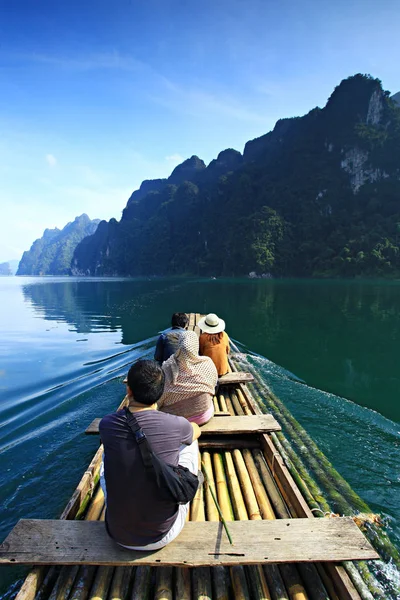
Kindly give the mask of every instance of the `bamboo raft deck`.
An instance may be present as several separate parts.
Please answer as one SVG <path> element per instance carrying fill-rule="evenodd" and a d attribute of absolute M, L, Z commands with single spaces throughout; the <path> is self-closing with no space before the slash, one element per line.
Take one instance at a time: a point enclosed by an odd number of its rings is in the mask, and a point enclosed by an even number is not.
<path fill-rule="evenodd" d="M 354 600 L 374 597 L 363 582 L 358 580 L 352 563 L 306 562 L 297 564 L 291 563 L 205 567 L 95 566 L 85 565 L 36 567 L 27 576 L 17 596 L 17 600 L 151 600 L 308 600 Z M 230 436 L 202 436 L 199 441 L 200 454 L 199 460 L 207 472 L 210 484 L 200 488 L 190 506 L 189 519 L 196 522 L 219 522 L 219 516 L 210 491 L 210 486 L 216 494 L 226 522 L 247 521 L 306 518 L 315 519 L 310 489 L 301 479 L 295 482 L 287 467 L 288 460 L 274 433 L 243 433 Z M 98 482 L 102 451 L 100 446 L 59 519 L 65 520 L 83 519 L 89 521 L 104 521 L 105 512 L 104 497 Z M 244 417 L 254 415 L 261 415 L 263 411 L 245 383 L 221 386 L 213 400 L 216 414 Z M 191 314 L 189 328 L 198 332 L 199 314 Z M 235 361 L 231 361 L 232 371 L 236 371 Z"/>

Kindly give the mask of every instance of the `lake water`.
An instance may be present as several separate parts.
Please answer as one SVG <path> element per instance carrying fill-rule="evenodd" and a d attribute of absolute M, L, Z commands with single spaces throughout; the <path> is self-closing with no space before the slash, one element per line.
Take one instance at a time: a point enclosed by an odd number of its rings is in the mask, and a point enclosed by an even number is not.
<path fill-rule="evenodd" d="M 158 332 L 168 326 L 171 314 L 176 311 L 219 313 L 226 321 L 228 334 L 250 351 L 262 355 L 256 359 L 265 380 L 301 423 L 340 472 L 373 510 L 383 515 L 393 539 L 400 549 L 400 282 L 295 281 L 245 280 L 0 278 L 0 349 L 0 503 L 2 507 L 0 538 L 4 538 L 19 517 L 58 517 L 98 446 L 98 439 L 82 435 L 92 418 L 113 410 L 123 397 L 124 388 L 119 377 L 137 357 L 151 355 Z M 0 595 L 12 597 L 13 583 L 22 571 L 7 568 L 0 571 Z M 306 385 L 296 383 L 296 377 L 304 381 Z"/>

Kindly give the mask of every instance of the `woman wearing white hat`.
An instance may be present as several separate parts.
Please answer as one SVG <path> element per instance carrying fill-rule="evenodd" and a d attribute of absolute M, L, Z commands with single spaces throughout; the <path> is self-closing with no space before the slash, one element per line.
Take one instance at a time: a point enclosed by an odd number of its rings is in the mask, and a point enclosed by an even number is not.
<path fill-rule="evenodd" d="M 199 320 L 198 325 L 202 332 L 200 336 L 199 349 L 200 355 L 210 357 L 213 361 L 217 369 L 219 376 L 226 374 L 229 370 L 228 361 L 228 355 L 230 350 L 229 345 L 229 338 L 225 331 L 225 321 L 220 318 L 214 313 L 211 313 Z"/>

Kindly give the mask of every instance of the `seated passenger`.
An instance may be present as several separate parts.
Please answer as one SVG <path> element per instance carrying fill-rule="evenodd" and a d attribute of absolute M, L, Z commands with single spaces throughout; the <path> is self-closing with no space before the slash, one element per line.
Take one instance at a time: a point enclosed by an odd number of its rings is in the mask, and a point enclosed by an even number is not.
<path fill-rule="evenodd" d="M 207 357 L 198 356 L 199 342 L 196 332 L 190 331 L 181 339 L 180 345 L 176 353 L 163 363 L 162 368 L 165 374 L 165 385 L 164 392 L 158 403 L 159 410 L 173 414 L 183 416 L 199 425 L 206 423 L 214 415 L 213 397 L 218 378 L 217 371 L 211 359 Z"/>
<path fill-rule="evenodd" d="M 175 353 L 179 346 L 179 343 L 182 335 L 184 335 L 188 327 L 189 319 L 186 313 L 174 313 L 172 316 L 171 323 L 172 329 L 166 332 L 161 334 L 157 342 L 154 358 L 159 364 L 161 364 L 168 359 L 171 355 Z"/>
<path fill-rule="evenodd" d="M 225 374 L 229 371 L 228 356 L 230 350 L 229 343 L 229 338 L 225 331 L 225 322 L 215 314 L 211 313 L 199 320 L 198 325 L 202 332 L 199 341 L 200 355 L 210 357 L 213 361 L 217 369 L 219 377 Z"/>
<path fill-rule="evenodd" d="M 190 504 L 179 505 L 160 497 L 160 491 L 155 482 L 148 477 L 137 441 L 128 423 L 125 409 L 103 417 L 98 428 L 104 448 L 104 457 L 101 472 L 101 483 L 106 499 L 106 525 L 109 535 L 120 545 L 130 549 L 152 551 L 163 547 L 177 537 L 184 525 Z M 140 360 L 130 367 L 127 378 L 127 392 L 129 400 L 129 411 L 133 414 L 146 436 L 154 453 L 162 460 L 171 465 L 184 465 L 194 474 L 198 474 L 198 446 L 197 439 L 200 435 L 200 428 L 182 417 L 171 415 L 157 411 L 157 402 L 163 391 L 165 378 L 162 369 L 155 361 Z"/>

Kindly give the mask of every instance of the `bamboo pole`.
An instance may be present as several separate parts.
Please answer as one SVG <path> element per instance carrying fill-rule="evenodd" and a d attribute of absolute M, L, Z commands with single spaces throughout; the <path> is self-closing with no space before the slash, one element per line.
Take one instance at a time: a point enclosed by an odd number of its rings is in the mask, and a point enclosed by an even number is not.
<path fill-rule="evenodd" d="M 224 567 L 218 566 L 211 568 L 212 578 L 212 582 L 213 600 L 229 600 L 229 592 L 228 585 L 229 587 L 228 574 L 228 570 Z"/>
<path fill-rule="evenodd" d="M 125 600 L 128 590 L 133 570 L 132 567 L 120 566 L 115 568 L 114 576 L 112 581 L 111 588 L 109 593 L 108 600 Z"/>
<path fill-rule="evenodd" d="M 224 518 L 226 521 L 230 521 L 234 520 L 234 517 L 231 503 L 228 491 L 227 484 L 224 472 L 223 465 L 222 456 L 218 453 L 214 453 L 213 458 L 214 470 L 218 501 Z"/>
<path fill-rule="evenodd" d="M 223 394 L 221 392 L 219 395 L 219 400 L 220 408 L 222 412 L 229 412 L 225 398 Z"/>
<path fill-rule="evenodd" d="M 242 408 L 242 409 L 246 415 L 251 415 L 253 414 L 242 391 L 238 385 L 235 389 L 239 402 Z"/>
<path fill-rule="evenodd" d="M 314 508 L 312 495 L 310 489 L 319 496 L 317 505 L 320 503 L 322 510 L 326 509 L 329 510 L 329 505 L 323 497 L 321 492 L 313 480 L 309 475 L 297 453 L 294 451 L 282 432 L 278 434 L 272 434 L 272 438 L 286 461 L 288 468 L 309 504 Z M 291 423 L 288 428 L 293 427 L 295 423 L 301 435 L 303 431 L 301 427 L 282 403 L 277 399 L 267 390 L 266 398 L 269 399 L 270 407 L 284 425 L 286 414 L 291 418 Z M 358 563 L 357 567 L 364 577 L 364 582 L 377 598 L 384 597 L 366 563 Z M 330 477 L 323 476 L 325 487 L 336 502 L 342 504 L 343 500 L 340 494 L 334 489 L 328 489 L 333 487 L 331 479 L 335 481 L 335 473 L 330 472 Z M 358 590 L 362 592 L 362 587 L 357 577 L 353 574 L 352 580 Z M 352 514 L 354 509 L 346 499 L 344 508 L 345 507 L 347 514 Z M 264 406 L 267 403 L 255 391 L 255 394 Z M 260 379 L 258 373 L 254 371 L 256 388 L 258 379 Z M 326 466 L 325 460 L 331 466 L 324 455 L 318 450 L 323 457 Z M 273 404 L 274 399 L 278 401 L 279 407 Z M 291 438 L 295 437 L 292 429 L 290 430 Z M 346 481 L 345 484 L 351 490 L 352 494 L 355 494 Z M 308 467 L 315 471 L 315 464 Z M 347 563 L 347 569 L 351 568 L 352 563 Z M 291 461 L 286 453 L 285 457 L 285 449 L 290 455 Z M 299 452 L 304 451 L 304 447 L 300 447 Z M 307 485 L 302 481 L 303 477 L 307 481 Z M 320 511 L 316 511 L 318 516 L 322 516 Z M 302 478 L 298 471 L 301 471 Z M 315 446 L 314 442 L 311 440 L 312 444 Z"/>
<path fill-rule="evenodd" d="M 229 395 L 236 414 L 239 415 L 244 415 L 246 414 L 242 407 L 240 403 L 237 395 L 235 391 L 236 390 L 230 389 L 229 391 Z"/>
<path fill-rule="evenodd" d="M 198 599 L 206 600 L 211 599 L 211 572 L 210 567 L 205 567 L 201 568 L 192 569 L 192 576 L 193 594 L 194 600 L 200 600 Z M 192 510 L 192 514 L 191 519 L 194 521 L 205 521 L 205 517 L 204 502 L 202 502 L 201 510 L 200 508 L 195 511 Z M 199 452 L 199 468 L 205 470 L 205 463 L 202 463 L 202 458 Z M 210 480 L 208 473 L 208 469 L 206 469 L 205 476 L 208 484 Z M 202 496 L 203 498 L 203 491 Z"/>
<path fill-rule="evenodd" d="M 232 415 L 230 416 L 235 416 L 236 413 L 231 400 L 227 391 L 223 392 L 225 393 L 224 397 L 225 399 L 225 403 L 227 407 L 228 412 Z"/>
<path fill-rule="evenodd" d="M 244 460 L 251 480 L 251 483 L 257 500 L 261 515 L 263 519 L 274 519 L 275 517 L 272 506 L 255 464 L 252 456 L 250 450 L 244 448 L 243 453 Z"/>
<path fill-rule="evenodd" d="M 207 521 L 219 521 L 219 516 L 218 511 L 212 497 L 211 493 L 210 488 L 216 493 L 216 491 L 211 460 L 210 452 L 202 452 L 202 461 L 208 474 L 209 482 L 202 494 L 205 494 Z"/>
<path fill-rule="evenodd" d="M 220 409 L 218 403 L 217 397 L 214 394 L 213 399 L 214 412 L 220 412 Z"/>
<path fill-rule="evenodd" d="M 225 452 L 224 455 L 226 470 L 227 480 L 230 492 L 230 496 L 234 511 L 235 517 L 238 520 L 247 520 L 248 516 L 242 494 L 239 482 L 235 469 L 231 452 Z"/>
<path fill-rule="evenodd" d="M 271 595 L 267 581 L 261 565 L 251 565 L 246 567 L 246 573 L 247 571 L 249 585 L 251 592 L 251 598 L 259 600 L 271 600 Z"/>
<path fill-rule="evenodd" d="M 270 472 L 263 455 L 260 450 L 253 450 L 253 455 L 254 461 L 258 469 L 266 489 L 275 513 L 280 518 L 286 518 L 289 516 L 287 508 L 282 498 L 275 481 Z"/>
<path fill-rule="evenodd" d="M 191 600 L 191 584 L 190 569 L 186 567 L 175 568 L 175 600 Z"/>
<path fill-rule="evenodd" d="M 173 600 L 173 595 L 172 576 L 173 572 L 172 567 L 157 567 L 156 572 L 156 580 L 155 589 L 154 600 Z"/>
<path fill-rule="evenodd" d="M 76 566 L 62 568 L 60 574 L 52 591 L 49 597 L 49 600 L 64 600 L 69 594 L 73 585 L 79 570 L 79 566 L 75 565 Z"/>
<path fill-rule="evenodd" d="M 130 600 L 149 600 L 149 597 L 151 585 L 151 580 L 152 568 L 148 566 L 141 566 L 136 568 L 135 577 L 130 598 Z"/>
<path fill-rule="evenodd" d="M 234 595 L 234 600 L 255 600 L 250 597 L 245 574 L 243 566 L 234 566 L 229 569 Z"/>
<path fill-rule="evenodd" d="M 85 600 L 87 597 L 93 581 L 96 571 L 96 566 L 85 565 L 80 568 L 78 575 L 75 581 L 71 592 L 69 596 L 68 595 L 69 600 Z"/>
<path fill-rule="evenodd" d="M 242 455 L 240 450 L 233 450 L 233 459 L 240 483 L 240 485 L 243 495 L 250 520 L 262 520 L 255 493 L 253 489 L 251 480 L 249 475 Z"/>
<path fill-rule="evenodd" d="M 94 582 L 91 589 L 89 596 L 88 595 L 89 600 L 106 600 L 111 581 L 114 573 L 114 567 L 99 567 L 96 573 Z"/>
<path fill-rule="evenodd" d="M 268 586 L 273 592 L 274 600 L 290 600 L 284 583 L 281 574 L 277 565 L 270 563 L 272 564 L 267 564 L 263 567 L 267 582 Z"/>

